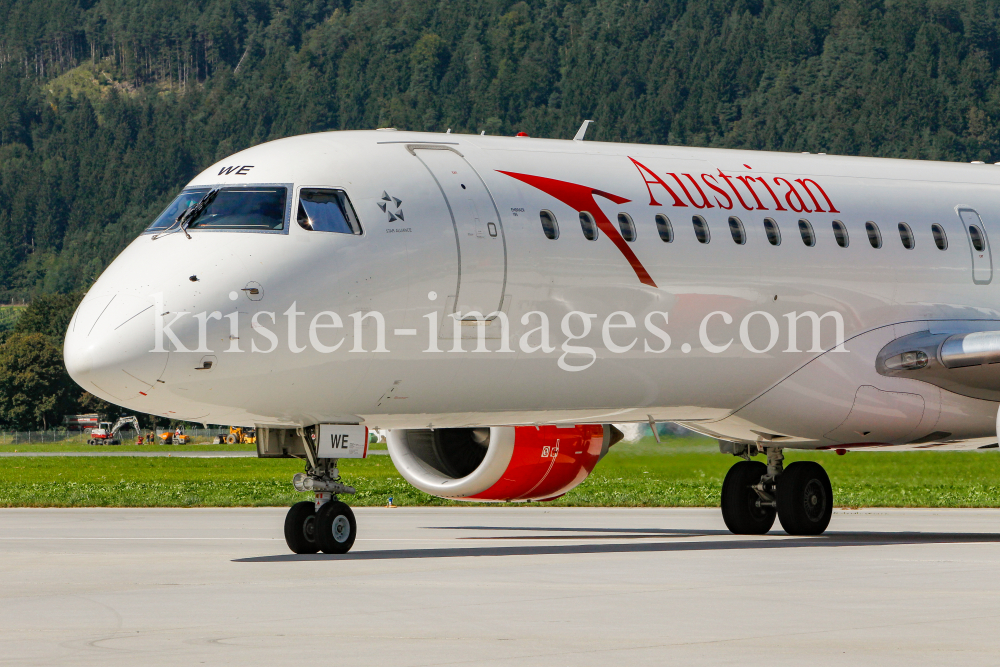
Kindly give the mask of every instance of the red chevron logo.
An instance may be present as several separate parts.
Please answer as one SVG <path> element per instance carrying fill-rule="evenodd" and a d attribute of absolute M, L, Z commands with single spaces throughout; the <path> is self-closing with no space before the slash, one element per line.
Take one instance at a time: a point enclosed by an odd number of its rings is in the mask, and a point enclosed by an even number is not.
<path fill-rule="evenodd" d="M 655 283 L 622 236 L 619 231 L 604 214 L 594 197 L 596 195 L 606 198 L 617 204 L 627 203 L 631 200 L 595 188 L 550 178 L 499 170 L 498 172 L 519 180 L 550 195 L 579 212 L 585 211 L 593 215 L 598 227 L 614 244 L 627 260 L 642 284 L 656 287 Z"/>

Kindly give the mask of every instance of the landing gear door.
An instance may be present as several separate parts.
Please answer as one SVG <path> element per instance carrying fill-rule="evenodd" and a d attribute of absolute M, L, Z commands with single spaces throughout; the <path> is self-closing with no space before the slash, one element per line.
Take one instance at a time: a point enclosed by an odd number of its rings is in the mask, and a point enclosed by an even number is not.
<path fill-rule="evenodd" d="M 446 202 L 457 237 L 459 256 L 459 278 L 454 310 L 464 315 L 474 310 L 488 318 L 500 310 L 506 277 L 506 257 L 505 240 L 498 210 L 489 191 L 475 170 L 460 153 L 446 146 L 410 145 L 410 152 L 421 160 L 437 181 Z"/>
<path fill-rule="evenodd" d="M 963 225 L 972 255 L 972 263 L 973 283 L 978 284 L 990 284 L 993 271 L 990 246 L 986 228 L 977 212 L 970 208 L 959 206 L 956 210 Z"/>
<path fill-rule="evenodd" d="M 296 433 L 295 429 L 266 427 L 261 425 L 256 425 L 256 441 L 258 458 L 293 458 L 306 459 L 305 449 L 301 439 Z"/>
<path fill-rule="evenodd" d="M 368 428 L 362 425 L 320 424 L 318 428 L 317 449 L 318 458 L 325 459 L 367 458 L 368 450 Z"/>

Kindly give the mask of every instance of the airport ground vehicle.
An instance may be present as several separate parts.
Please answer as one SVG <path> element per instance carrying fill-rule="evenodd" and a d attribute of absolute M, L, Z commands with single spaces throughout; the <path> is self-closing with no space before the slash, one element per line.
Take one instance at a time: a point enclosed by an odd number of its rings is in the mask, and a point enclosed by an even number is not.
<path fill-rule="evenodd" d="M 784 449 L 973 448 L 996 444 L 1000 370 L 1000 307 L 990 241 L 1000 239 L 1000 171 L 992 165 L 393 131 L 364 132 L 333 132 L 282 139 L 244 150 L 206 169 L 106 270 L 79 306 L 66 336 L 65 359 L 70 375 L 90 392 L 135 410 L 204 423 L 255 424 L 259 456 L 300 458 L 306 468 L 294 485 L 315 498 L 288 513 L 286 538 L 293 551 L 347 551 L 356 532 L 353 514 L 335 497 L 354 492 L 338 477 L 337 460 L 366 453 L 359 445 L 368 428 L 387 429 L 392 462 L 410 483 L 432 495 L 469 500 L 547 500 L 584 480 L 618 436 L 609 423 L 673 421 L 719 439 L 721 451 L 744 459 L 733 465 L 722 492 L 723 518 L 734 533 L 766 533 L 776 518 L 790 535 L 823 533 L 834 502 L 828 477 L 819 465 L 784 465 Z M 178 258 L 166 272 L 142 271 L 165 254 Z"/>
<path fill-rule="evenodd" d="M 158 437 L 161 443 L 165 445 L 182 445 L 190 443 L 190 437 L 182 432 L 176 431 L 165 431 L 158 434 Z"/>
<path fill-rule="evenodd" d="M 121 440 L 118 433 L 126 426 L 134 430 L 137 435 L 140 431 L 137 418 L 133 416 L 120 417 L 114 424 L 107 422 L 99 422 L 97 428 L 92 429 L 89 435 L 88 444 L 93 445 L 121 445 Z"/>
<path fill-rule="evenodd" d="M 233 426 L 229 428 L 228 433 L 221 433 L 216 435 L 213 439 L 213 444 L 256 444 L 256 434 L 254 428 Z"/>
<path fill-rule="evenodd" d="M 101 415 L 94 413 L 86 414 L 64 415 L 63 423 L 68 430 L 77 431 L 92 430 L 99 427 L 101 419 Z"/>

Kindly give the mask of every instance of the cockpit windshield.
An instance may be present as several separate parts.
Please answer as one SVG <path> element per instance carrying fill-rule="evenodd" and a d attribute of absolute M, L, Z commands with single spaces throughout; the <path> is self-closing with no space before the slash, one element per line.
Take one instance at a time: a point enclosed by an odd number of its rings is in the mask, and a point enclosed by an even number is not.
<path fill-rule="evenodd" d="M 213 229 L 278 231 L 283 229 L 286 209 L 287 188 L 279 186 L 263 186 L 259 187 L 222 187 L 200 212 L 185 222 L 188 229 Z M 171 227 L 183 213 L 200 202 L 211 189 L 204 187 L 186 189 L 164 210 L 147 230 L 147 232 L 165 231 Z"/>

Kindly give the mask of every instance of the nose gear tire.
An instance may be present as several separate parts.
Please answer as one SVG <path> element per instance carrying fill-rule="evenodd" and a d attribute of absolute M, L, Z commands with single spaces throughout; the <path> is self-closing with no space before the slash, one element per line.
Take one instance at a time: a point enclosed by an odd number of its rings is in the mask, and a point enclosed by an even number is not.
<path fill-rule="evenodd" d="M 300 502 L 293 505 L 287 513 L 284 525 L 284 534 L 286 542 L 291 551 L 297 554 L 314 554 L 321 550 L 316 540 L 316 519 L 314 502 Z"/>
<path fill-rule="evenodd" d="M 790 535 L 820 535 L 827 529 L 832 515 L 833 497 L 831 484 L 828 476 L 822 466 L 817 463 L 808 461 L 798 461 L 787 466 L 777 481 L 776 498 L 778 509 L 778 518 L 783 529 Z"/>
<path fill-rule="evenodd" d="M 355 517 L 351 508 L 341 501 L 331 501 L 322 506 L 316 516 L 316 541 L 322 551 L 328 554 L 346 554 L 354 544 L 357 530 Z"/>
<path fill-rule="evenodd" d="M 721 503 L 723 518 L 728 529 L 735 534 L 765 534 L 772 528 L 775 518 L 775 510 L 771 507 L 758 507 L 759 495 L 752 487 L 760 482 L 762 477 L 767 474 L 767 466 L 759 461 L 740 461 L 731 467 L 722 484 Z"/>

